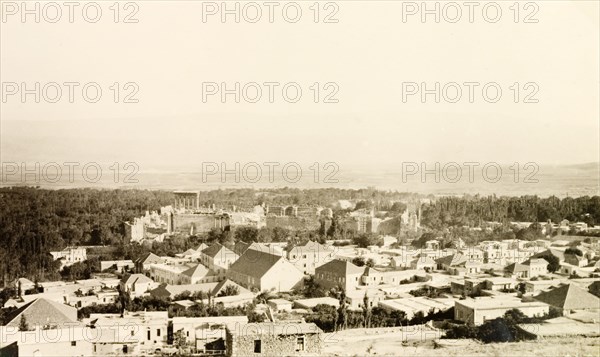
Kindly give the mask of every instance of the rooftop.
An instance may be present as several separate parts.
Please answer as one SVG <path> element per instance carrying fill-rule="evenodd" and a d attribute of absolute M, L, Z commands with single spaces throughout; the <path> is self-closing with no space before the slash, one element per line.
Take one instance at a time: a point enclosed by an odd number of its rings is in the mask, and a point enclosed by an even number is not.
<path fill-rule="evenodd" d="M 321 298 L 317 298 L 299 299 L 294 301 L 294 304 L 295 303 L 302 307 L 308 308 L 312 308 L 320 304 L 323 304 L 338 307 L 340 302 L 336 299 L 331 297 L 319 297 Z"/>
<path fill-rule="evenodd" d="M 537 301 L 531 302 L 523 302 L 519 299 L 511 296 L 495 296 L 493 297 L 488 297 L 468 298 L 464 300 L 457 300 L 456 303 L 473 309 L 507 309 L 525 307 L 544 306 L 548 305 L 546 303 Z"/>

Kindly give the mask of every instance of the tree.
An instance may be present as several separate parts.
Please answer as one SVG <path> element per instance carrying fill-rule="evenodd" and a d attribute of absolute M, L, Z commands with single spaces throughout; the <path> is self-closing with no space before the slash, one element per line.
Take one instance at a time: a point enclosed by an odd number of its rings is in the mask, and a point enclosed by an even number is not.
<path fill-rule="evenodd" d="M 583 252 L 580 249 L 576 248 L 567 248 L 564 252 L 564 254 L 571 254 L 579 256 L 583 256 Z"/>
<path fill-rule="evenodd" d="M 181 356 L 182 352 L 182 349 L 186 346 L 187 342 L 186 336 L 182 328 L 181 330 L 176 331 L 173 336 L 173 344 L 179 349 L 179 353 Z"/>
<path fill-rule="evenodd" d="M 416 325 L 425 323 L 426 320 L 425 315 L 423 311 L 419 311 L 415 312 L 411 320 L 410 319 L 410 324 Z"/>
<path fill-rule="evenodd" d="M 327 236 L 333 239 L 334 239 L 337 237 L 338 233 L 338 228 L 337 217 L 333 217 L 332 220 L 331 224 L 328 229 L 327 232 Z"/>
<path fill-rule="evenodd" d="M 188 290 L 184 290 L 184 291 L 174 296 L 173 299 L 174 301 L 185 300 L 190 299 L 190 298 L 192 295 L 192 293 Z"/>
<path fill-rule="evenodd" d="M 546 254 L 540 257 L 544 259 L 549 263 L 547 267 L 547 268 L 550 273 L 553 273 L 557 271 L 560 267 L 560 262 L 559 258 L 549 253 Z"/>
<path fill-rule="evenodd" d="M 313 313 L 306 316 L 306 322 L 312 322 L 314 323 L 325 332 L 330 332 L 334 331 L 336 324 L 338 314 L 335 307 L 330 305 L 324 304 L 318 304 L 312 309 Z"/>
<path fill-rule="evenodd" d="M 373 267 L 375 266 L 375 262 L 374 259 L 370 258 L 366 261 L 365 265 L 368 267 Z"/>
<path fill-rule="evenodd" d="M 17 290 L 13 288 L 9 287 L 7 287 L 3 289 L 0 289 L 0 306 L 3 306 L 5 302 L 9 299 L 16 297 L 18 297 L 21 295 L 17 295 Z"/>
<path fill-rule="evenodd" d="M 238 286 L 232 285 L 227 285 L 222 291 L 217 294 L 217 297 L 230 296 L 234 296 L 239 295 L 240 291 Z"/>
<path fill-rule="evenodd" d="M 363 307 L 362 305 L 363 310 L 364 326 L 365 328 L 369 328 L 371 323 L 371 310 L 369 305 L 369 301 L 366 290 L 364 295 L 363 302 Z"/>
<path fill-rule="evenodd" d="M 378 239 L 376 235 L 368 233 L 364 233 L 354 237 L 353 242 L 355 244 L 359 247 L 363 248 L 367 248 L 368 246 L 377 245 L 378 241 Z"/>
<path fill-rule="evenodd" d="M 340 290 L 339 299 L 338 297 L 339 302 L 339 306 L 337 312 L 337 328 L 342 330 L 346 329 L 347 325 L 347 307 L 345 290 L 343 288 Z"/>
<path fill-rule="evenodd" d="M 468 324 L 461 324 L 459 325 L 452 325 L 446 332 L 443 338 L 452 339 L 473 339 L 477 338 L 478 327 Z"/>
<path fill-rule="evenodd" d="M 271 295 L 269 291 L 265 290 L 255 296 L 254 301 L 257 304 L 266 304 L 270 296 Z"/>
<path fill-rule="evenodd" d="M 394 320 L 394 326 L 401 326 L 407 324 L 407 317 L 405 312 L 400 310 L 393 310 L 390 314 L 390 318 Z"/>
<path fill-rule="evenodd" d="M 325 237 L 327 233 L 326 225 L 326 221 L 327 220 L 323 219 L 320 221 L 320 225 L 318 233 L 319 234 L 319 238 L 321 238 Z"/>
<path fill-rule="evenodd" d="M 20 331 L 29 331 L 29 326 L 26 320 L 26 319 L 25 315 L 21 315 L 21 316 L 18 329 Z"/>
<path fill-rule="evenodd" d="M 315 280 L 314 275 L 310 275 L 307 279 L 304 280 L 303 293 L 303 295 L 309 298 L 325 297 L 327 294 L 326 290 L 321 287 Z"/>
<path fill-rule="evenodd" d="M 425 247 L 425 242 L 436 239 L 436 233 L 431 232 L 427 232 L 422 234 L 419 238 L 412 241 L 411 245 L 417 248 L 421 248 Z"/>
<path fill-rule="evenodd" d="M 406 210 L 407 206 L 405 203 L 399 202 L 395 202 L 391 207 L 389 210 L 390 212 L 399 213 L 401 214 L 402 213 Z"/>
<path fill-rule="evenodd" d="M 352 261 L 353 264 L 359 267 L 365 266 L 366 263 L 364 258 L 362 257 L 354 257 Z"/>
<path fill-rule="evenodd" d="M 117 290 L 119 294 L 119 304 L 120 316 L 123 317 L 124 315 L 125 310 L 130 310 L 132 304 L 131 300 L 130 295 L 129 293 L 121 289 L 119 285 L 117 285 Z"/>
<path fill-rule="evenodd" d="M 257 228 L 250 226 L 243 226 L 236 229 L 235 230 L 235 239 L 238 241 L 242 241 L 248 243 L 257 242 L 258 240 L 258 234 L 259 232 Z"/>
<path fill-rule="evenodd" d="M 483 325 L 479 326 L 477 334 L 478 339 L 485 343 L 498 342 L 512 342 L 516 340 L 510 328 L 506 321 L 502 318 L 497 318 L 492 320 L 486 321 Z"/>

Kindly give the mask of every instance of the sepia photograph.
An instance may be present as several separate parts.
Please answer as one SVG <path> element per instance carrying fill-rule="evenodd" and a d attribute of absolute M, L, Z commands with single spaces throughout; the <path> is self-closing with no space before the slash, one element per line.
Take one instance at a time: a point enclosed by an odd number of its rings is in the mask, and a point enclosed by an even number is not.
<path fill-rule="evenodd" d="M 515 356 L 600 357 L 600 0 L 216 0 L 0 0 L 0 357 L 57 356 L 338 357 L 353 356 Z"/>

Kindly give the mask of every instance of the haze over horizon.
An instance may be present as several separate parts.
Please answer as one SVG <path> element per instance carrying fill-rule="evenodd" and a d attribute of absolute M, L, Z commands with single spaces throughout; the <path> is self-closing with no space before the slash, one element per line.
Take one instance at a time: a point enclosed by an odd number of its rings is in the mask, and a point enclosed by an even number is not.
<path fill-rule="evenodd" d="M 293 24 L 283 21 L 250 23 L 220 22 L 218 15 L 202 23 L 202 2 L 181 1 L 174 8 L 155 1 L 139 3 L 138 23 L 116 23 L 104 19 L 97 23 L 23 23 L 11 17 L 2 26 L 0 37 L 0 67 L 3 83 L 32 83 L 95 82 L 104 90 L 102 100 L 92 105 L 77 97 L 75 102 L 35 103 L 31 98 L 22 104 L 19 95 L 10 96 L 0 107 L 0 161 L 25 162 L 137 162 L 141 171 L 165 167 L 200 169 L 202 162 L 337 162 L 341 168 L 374 167 L 380 170 L 406 162 L 494 162 L 505 164 L 534 162 L 540 165 L 565 165 L 600 162 L 600 124 L 598 2 L 578 1 L 542 2 L 536 15 L 537 23 L 513 22 L 511 9 L 504 7 L 503 18 L 496 23 L 461 21 L 457 23 L 422 23 L 417 15 L 402 22 L 400 2 L 338 2 L 337 23 L 313 23 L 311 10 L 304 8 L 303 20 Z M 216 95 L 203 102 L 202 83 L 260 83 L 269 82 L 298 83 L 304 92 L 301 101 L 291 104 L 276 96 L 273 104 L 263 99 L 257 103 L 222 101 Z M 403 83 L 459 83 L 470 82 L 497 83 L 504 93 L 498 103 L 487 103 L 479 94 L 471 104 L 465 97 L 457 103 L 427 101 L 422 103 L 418 94 L 403 102 Z M 113 103 L 111 84 L 137 83 L 139 103 Z M 327 82 L 336 83 L 338 103 L 322 103 Z M 525 83 L 537 84 L 536 103 L 521 102 L 532 89 L 525 89 Z M 320 102 L 314 104 L 312 84 L 321 83 Z M 513 83 L 521 87 L 519 103 L 513 102 Z M 120 101 L 130 91 L 122 89 Z"/>

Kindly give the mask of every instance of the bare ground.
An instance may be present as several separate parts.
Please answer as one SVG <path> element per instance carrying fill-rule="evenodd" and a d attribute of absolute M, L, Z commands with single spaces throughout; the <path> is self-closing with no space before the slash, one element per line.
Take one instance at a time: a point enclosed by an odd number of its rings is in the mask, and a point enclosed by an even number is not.
<path fill-rule="evenodd" d="M 600 338 L 565 337 L 523 342 L 484 344 L 471 340 L 439 340 L 439 332 L 426 326 L 406 328 L 354 329 L 325 334 L 325 344 L 321 355 L 334 356 L 418 356 L 422 357 L 471 356 L 548 356 L 581 357 L 585 356 L 600 357 Z"/>

